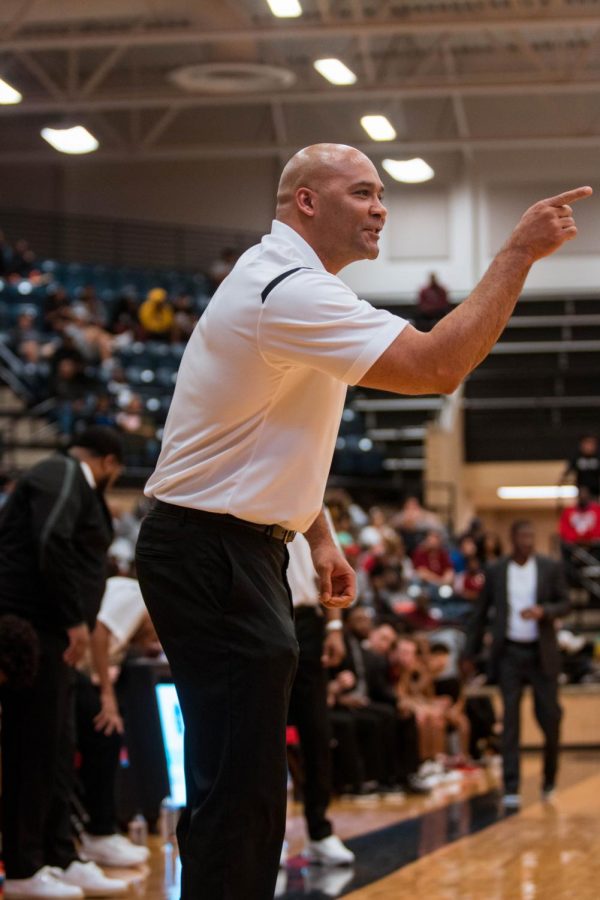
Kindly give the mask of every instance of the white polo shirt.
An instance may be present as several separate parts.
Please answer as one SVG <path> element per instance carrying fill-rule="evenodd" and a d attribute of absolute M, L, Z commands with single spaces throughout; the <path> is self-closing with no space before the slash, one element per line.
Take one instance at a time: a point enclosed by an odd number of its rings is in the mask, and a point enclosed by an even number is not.
<path fill-rule="evenodd" d="M 359 299 L 339 278 L 326 272 L 317 254 L 299 234 L 285 224 L 275 221 L 271 232 L 241 257 L 214 295 L 194 331 L 184 354 L 164 431 L 163 444 L 157 467 L 146 486 L 145 495 L 178 505 L 232 515 L 245 520 L 305 531 L 319 514 L 348 384 L 356 384 L 406 326 L 406 321 Z M 302 266 L 273 286 L 264 300 L 261 294 L 278 276 Z"/>

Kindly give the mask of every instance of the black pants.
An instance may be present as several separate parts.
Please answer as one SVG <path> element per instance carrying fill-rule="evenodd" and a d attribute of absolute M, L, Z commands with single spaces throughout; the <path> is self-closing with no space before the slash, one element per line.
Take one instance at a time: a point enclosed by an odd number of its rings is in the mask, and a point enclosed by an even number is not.
<path fill-rule="evenodd" d="M 21 879 L 30 877 L 44 865 L 65 867 L 77 857 L 71 833 L 70 804 L 73 781 L 74 753 L 72 710 L 73 696 L 73 673 L 61 658 L 67 643 L 63 635 L 38 632 L 40 647 L 39 667 L 33 686 L 16 692 L 7 686 L 1 692 L 2 714 L 1 743 L 2 765 L 2 830 L 3 854 L 7 879 Z"/>
<path fill-rule="evenodd" d="M 296 634 L 300 652 L 298 666 L 292 689 L 290 702 L 289 721 L 297 727 L 300 739 L 304 772 L 304 811 L 310 839 L 318 841 L 331 835 L 332 827 L 326 816 L 331 794 L 331 732 L 326 699 L 327 691 L 327 676 L 321 661 L 324 635 L 324 621 L 316 609 L 305 607 L 296 611 Z"/>
<path fill-rule="evenodd" d="M 115 786 L 122 740 L 120 735 L 115 732 L 108 736 L 94 727 L 94 719 L 101 709 L 101 702 L 99 690 L 84 673 L 77 672 L 76 677 L 75 702 L 77 747 L 81 755 L 79 778 L 83 794 L 83 805 L 89 819 L 86 825 L 86 831 L 93 835 L 102 836 L 115 834 L 116 829 Z"/>
<path fill-rule="evenodd" d="M 174 506 L 172 510 L 163 507 L 152 511 L 143 521 L 137 548 L 137 570 L 144 598 L 170 664 L 185 723 L 185 765 L 187 805 L 178 825 L 178 840 L 182 866 L 182 900 L 273 900 L 286 817 L 286 725 L 290 692 L 298 655 L 289 591 L 285 577 L 287 553 L 284 543 L 218 516 L 196 516 Z"/>
<path fill-rule="evenodd" d="M 530 684 L 533 691 L 535 716 L 545 736 L 543 785 L 547 788 L 555 784 L 558 763 L 560 722 L 562 713 L 558 700 L 558 687 L 556 677 L 548 676 L 542 671 L 537 644 L 518 644 L 507 642 L 504 654 L 500 661 L 499 683 L 504 705 L 504 721 L 502 743 L 502 750 L 504 777 L 504 788 L 507 793 L 518 793 L 520 778 L 519 755 L 520 731 L 520 705 L 524 685 Z"/>

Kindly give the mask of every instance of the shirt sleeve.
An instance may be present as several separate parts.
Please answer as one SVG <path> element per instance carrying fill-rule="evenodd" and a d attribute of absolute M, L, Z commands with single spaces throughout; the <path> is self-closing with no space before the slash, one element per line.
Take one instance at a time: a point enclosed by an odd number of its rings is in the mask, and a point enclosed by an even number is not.
<path fill-rule="evenodd" d="M 338 278 L 325 272 L 302 270 L 285 279 L 270 292 L 264 304 L 258 328 L 258 340 L 260 351 L 267 362 L 275 366 L 302 365 L 317 369 L 351 385 L 357 383 L 408 324 L 406 320 L 357 298 L 353 291 Z"/>
<path fill-rule="evenodd" d="M 106 589 L 97 619 L 113 634 L 120 648 L 127 645 L 143 621 L 146 610 L 139 584 L 135 579 L 123 579 L 119 577 L 108 579 Z"/>

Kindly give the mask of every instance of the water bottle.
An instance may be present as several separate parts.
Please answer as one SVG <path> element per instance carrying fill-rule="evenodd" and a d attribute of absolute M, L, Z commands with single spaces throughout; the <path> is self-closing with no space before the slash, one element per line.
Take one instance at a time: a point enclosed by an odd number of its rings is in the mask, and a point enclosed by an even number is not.
<path fill-rule="evenodd" d="M 130 841 L 135 845 L 146 846 L 148 839 L 148 825 L 144 816 L 140 813 L 137 813 L 129 823 L 128 830 L 128 836 Z"/>
<path fill-rule="evenodd" d="M 179 809 L 171 797 L 167 797 L 161 802 L 160 819 L 160 831 L 162 839 L 165 844 L 173 844 L 176 839 L 176 829 L 179 817 Z"/>

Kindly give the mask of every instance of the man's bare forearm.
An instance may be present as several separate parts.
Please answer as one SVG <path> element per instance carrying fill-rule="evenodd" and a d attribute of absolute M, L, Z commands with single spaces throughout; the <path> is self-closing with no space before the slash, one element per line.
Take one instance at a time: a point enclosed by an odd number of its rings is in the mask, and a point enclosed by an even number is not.
<path fill-rule="evenodd" d="M 507 247 L 496 256 L 483 278 L 465 301 L 435 326 L 430 333 L 431 351 L 447 370 L 446 374 L 450 382 L 455 381 L 459 383 L 486 357 L 499 338 L 513 312 L 532 264 L 532 260 L 523 251 Z"/>

